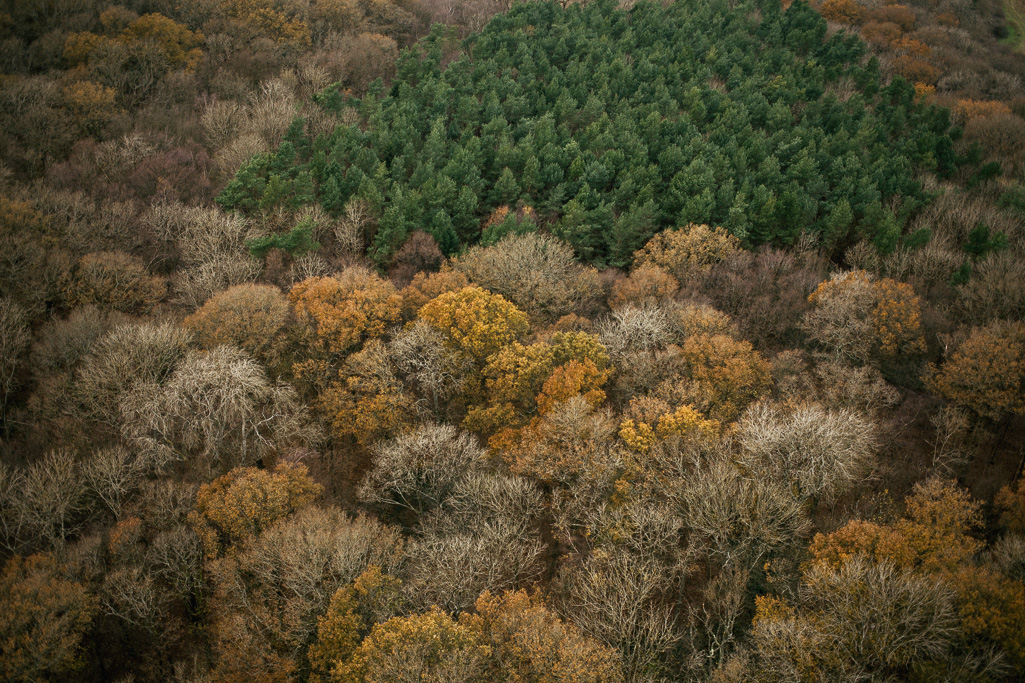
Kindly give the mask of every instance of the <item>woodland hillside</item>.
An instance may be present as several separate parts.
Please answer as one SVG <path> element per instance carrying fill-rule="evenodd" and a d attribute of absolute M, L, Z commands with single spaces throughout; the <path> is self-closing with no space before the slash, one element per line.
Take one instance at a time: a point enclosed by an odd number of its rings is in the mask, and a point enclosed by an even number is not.
<path fill-rule="evenodd" d="M 15 681 L 339 682 L 735 683 L 891 681 L 997 683 L 1025 678 L 1025 12 L 1019 0 L 823 0 L 500 2 L 489 0 L 0 0 L 0 679 Z"/>

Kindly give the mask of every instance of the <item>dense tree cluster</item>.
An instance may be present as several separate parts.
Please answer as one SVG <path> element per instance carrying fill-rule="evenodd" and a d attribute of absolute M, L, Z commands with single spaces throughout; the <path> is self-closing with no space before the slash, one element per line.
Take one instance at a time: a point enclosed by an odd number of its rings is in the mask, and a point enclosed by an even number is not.
<path fill-rule="evenodd" d="M 721 3 L 640 4 L 625 12 L 595 1 L 585 6 L 526 5 L 515 8 L 466 42 L 461 53 L 445 59 L 444 36 L 438 32 L 401 57 L 390 89 L 373 88 L 361 101 L 328 89 L 318 100 L 331 112 L 351 111 L 358 120 L 320 137 L 289 134 L 276 152 L 255 157 L 218 196 L 223 207 L 247 211 L 315 202 L 336 214 L 352 196 L 367 201 L 379 219 L 372 252 L 379 262 L 388 261 L 413 230 L 426 230 L 449 255 L 470 244 L 545 226 L 569 243 L 586 262 L 624 266 L 648 237 L 671 225 L 714 222 L 750 244 L 790 244 L 802 233 L 817 234 L 829 245 L 847 244 L 860 237 L 892 251 L 908 218 L 928 199 L 914 172 L 924 168 L 946 177 L 956 169 L 946 111 L 917 103 L 913 86 L 900 78 L 883 87 L 875 59 L 864 62 L 864 44 L 844 32 L 827 37 L 824 19 L 799 1 L 784 13 L 773 3 L 743 7 Z M 504 221 L 480 230 L 480 217 L 505 206 Z M 853 86 L 841 99 L 835 90 L 841 81 Z M 520 219 L 509 207 L 536 207 Z"/>
<path fill-rule="evenodd" d="M 361 683 L 484 681 L 619 683 L 909 680 L 999 683 L 1025 677 L 1025 422 L 1025 99 L 1016 97 L 1025 59 L 1000 42 L 996 1 L 919 0 L 883 5 L 855 0 L 640 3 L 429 0 L 56 0 L 0 2 L 0 566 L 0 680 Z"/>

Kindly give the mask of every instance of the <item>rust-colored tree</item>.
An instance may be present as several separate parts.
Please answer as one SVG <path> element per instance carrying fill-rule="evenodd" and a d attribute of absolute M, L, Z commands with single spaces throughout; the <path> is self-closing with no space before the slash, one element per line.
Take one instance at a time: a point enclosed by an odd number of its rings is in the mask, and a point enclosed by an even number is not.
<path fill-rule="evenodd" d="M 1007 415 L 1025 413 L 1025 324 L 997 322 L 984 327 L 973 329 L 969 337 L 953 351 L 941 366 L 930 365 L 923 379 L 928 389 L 939 396 L 970 409 L 979 416 L 992 420 L 998 420 Z"/>

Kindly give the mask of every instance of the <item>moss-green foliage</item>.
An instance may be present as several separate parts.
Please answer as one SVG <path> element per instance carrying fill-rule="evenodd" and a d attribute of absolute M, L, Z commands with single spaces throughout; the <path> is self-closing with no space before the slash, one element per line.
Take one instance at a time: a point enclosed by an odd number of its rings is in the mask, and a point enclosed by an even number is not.
<path fill-rule="evenodd" d="M 270 249 L 275 248 L 285 251 L 294 256 L 298 256 L 319 248 L 321 244 L 313 239 L 312 232 L 313 225 L 311 221 L 305 220 L 296 225 L 289 233 L 272 234 L 246 241 L 247 250 L 255 257 L 263 258 Z"/>
<path fill-rule="evenodd" d="M 915 103 L 913 86 L 899 78 L 883 88 L 875 59 L 868 59 L 859 37 L 841 32 L 826 39 L 826 22 L 802 0 L 781 11 L 778 0 L 681 0 L 666 7 L 642 1 L 627 11 L 606 0 L 586 4 L 520 3 L 465 41 L 461 52 L 443 63 L 447 36 L 439 29 L 402 55 L 389 91 L 375 83 L 361 101 L 329 88 L 318 100 L 329 110 L 356 109 L 362 120 L 314 140 L 287 139 L 278 152 L 245 167 L 218 199 L 225 207 L 246 210 L 277 203 L 300 204 L 287 189 L 301 177 L 315 181 L 311 194 L 329 211 L 338 211 L 351 196 L 363 196 L 380 215 L 372 256 L 384 262 L 415 228 L 430 231 L 446 254 L 480 240 L 482 221 L 499 205 L 531 204 L 539 223 L 570 242 L 581 257 L 599 264 L 623 265 L 655 231 L 693 222 L 723 225 L 749 244 L 789 244 L 804 231 L 820 234 L 827 245 L 841 247 L 855 239 L 868 238 L 885 251 L 896 243 L 909 216 L 928 199 L 912 173 L 922 168 L 948 175 L 955 165 L 947 110 Z"/>

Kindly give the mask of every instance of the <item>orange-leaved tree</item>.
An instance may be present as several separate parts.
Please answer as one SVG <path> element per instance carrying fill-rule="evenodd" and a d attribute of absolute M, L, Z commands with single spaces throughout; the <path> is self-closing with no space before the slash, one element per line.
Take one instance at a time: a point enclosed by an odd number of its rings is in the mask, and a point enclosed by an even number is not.
<path fill-rule="evenodd" d="M 1010 413 L 1025 414 L 1025 324 L 999 321 L 982 328 L 975 328 L 968 338 L 954 350 L 940 367 L 931 364 L 924 378 L 926 386 L 930 391 L 957 404 L 968 408 L 981 417 L 996 420 Z"/>
<path fill-rule="evenodd" d="M 311 479 L 305 465 L 285 462 L 279 465 L 272 471 L 248 467 L 237 468 L 207 484 L 201 485 L 196 498 L 196 509 L 188 515 L 190 522 L 202 540 L 207 557 L 212 558 L 221 555 L 224 551 L 260 534 L 262 530 L 315 500 L 324 489 Z"/>

